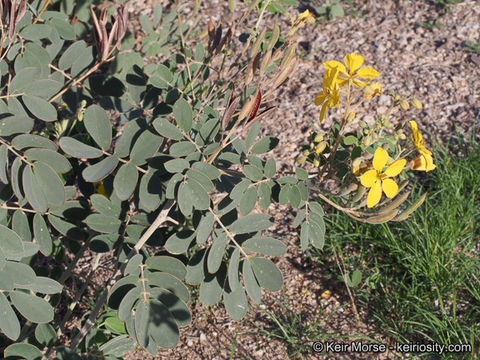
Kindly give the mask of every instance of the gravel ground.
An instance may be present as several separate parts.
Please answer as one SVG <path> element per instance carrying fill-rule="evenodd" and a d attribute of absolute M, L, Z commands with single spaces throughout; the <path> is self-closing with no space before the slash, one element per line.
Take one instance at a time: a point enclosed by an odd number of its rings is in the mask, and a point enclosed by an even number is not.
<path fill-rule="evenodd" d="M 451 7 L 452 11 L 437 20 L 442 26 L 428 30 L 419 24 L 439 18 L 433 1 L 375 1 L 355 1 L 362 15 L 358 17 L 348 17 L 298 31 L 301 59 L 294 76 L 276 93 L 276 111 L 262 121 L 262 135 L 272 135 L 280 138 L 280 145 L 275 151 L 275 157 L 290 169 L 299 153 L 299 145 L 306 141 L 311 131 L 310 123 L 318 120 L 319 108 L 313 105 L 313 99 L 321 87 L 323 73 L 321 63 L 333 59 L 342 60 L 346 53 L 355 52 L 364 56 L 366 66 L 372 66 L 382 74 L 380 79 L 386 91 L 393 90 L 403 97 L 415 97 L 423 102 L 423 109 L 394 115 L 396 120 L 415 119 L 430 141 L 436 138 L 442 141 L 459 128 L 468 135 L 480 123 L 480 54 L 467 53 L 464 42 L 480 43 L 480 2 L 466 1 Z M 389 340 L 382 336 L 373 319 L 364 311 L 360 311 L 362 324 L 356 322 L 344 289 L 323 275 L 330 264 L 327 259 L 325 268 L 309 263 L 296 249 L 296 231 L 289 226 L 290 220 L 286 215 L 287 207 L 273 206 L 268 210 L 276 219 L 276 228 L 271 232 L 289 244 L 288 254 L 277 261 L 284 275 L 285 295 L 292 309 L 302 314 L 305 321 L 319 321 L 326 333 L 356 336 L 369 336 L 387 344 Z M 209 309 L 197 304 L 192 304 L 193 320 L 191 325 L 181 330 L 180 344 L 173 350 L 162 350 L 155 358 L 141 350 L 131 351 L 125 359 L 228 359 L 233 345 L 235 346 L 234 359 L 288 359 L 287 349 L 282 341 L 264 338 L 259 329 L 274 326 L 258 306 L 252 306 L 243 322 L 233 322 L 219 305 Z M 218 22 L 227 11 L 226 1 L 207 0 L 203 2 L 202 14 Z M 130 2 L 133 24 L 138 13 L 151 14 L 154 0 Z M 264 294 L 265 310 L 270 312 L 280 309 L 273 299 L 283 299 L 283 293 Z M 379 355 L 334 356 L 338 359 L 358 359 L 363 358 L 394 359 L 399 355 L 386 353 Z M 389 98 L 382 95 L 373 111 L 384 112 L 389 104 Z M 329 289 L 333 294 L 325 300 L 320 294 Z M 368 122 L 373 122 L 375 112 L 362 118 Z M 311 352 L 305 358 L 314 359 L 320 357 Z M 338 336 L 331 340 L 342 341 Z M 327 120 L 322 127 L 330 125 Z"/>

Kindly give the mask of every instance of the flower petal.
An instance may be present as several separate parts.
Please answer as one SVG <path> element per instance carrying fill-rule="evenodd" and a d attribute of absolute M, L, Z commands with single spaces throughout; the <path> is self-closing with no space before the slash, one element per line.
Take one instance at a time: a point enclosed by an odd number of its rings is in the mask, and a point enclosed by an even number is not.
<path fill-rule="evenodd" d="M 322 91 L 316 95 L 314 102 L 315 105 L 318 106 L 322 104 L 324 102 L 328 95 L 324 92 L 326 91 Z"/>
<path fill-rule="evenodd" d="M 377 78 L 380 74 L 378 71 L 370 67 L 363 67 L 357 71 L 357 75 L 362 78 L 368 79 L 372 79 Z"/>
<path fill-rule="evenodd" d="M 351 54 L 347 54 L 344 58 L 344 61 L 349 70 L 349 74 L 352 75 L 355 71 L 355 70 L 359 69 L 362 64 L 363 64 L 364 60 L 362 56 L 354 53 L 349 53 Z"/>
<path fill-rule="evenodd" d="M 424 157 L 424 156 L 421 155 L 411 161 L 409 165 L 412 170 L 425 171 L 426 171 L 426 161 Z"/>
<path fill-rule="evenodd" d="M 388 154 L 383 148 L 379 147 L 378 147 L 375 152 L 373 160 L 373 164 L 374 168 L 378 171 L 381 171 L 387 163 L 387 162 L 389 158 Z"/>
<path fill-rule="evenodd" d="M 344 65 L 340 62 L 335 60 L 330 60 L 332 61 L 324 62 L 323 65 L 327 70 L 336 68 L 341 72 L 345 73 L 346 71 L 346 69 Z"/>
<path fill-rule="evenodd" d="M 366 187 L 372 187 L 376 180 L 377 181 L 378 180 L 377 171 L 375 170 L 368 170 L 370 171 L 366 171 L 361 177 L 360 180 L 362 185 Z"/>
<path fill-rule="evenodd" d="M 381 181 L 376 181 L 371 188 L 367 197 L 367 204 L 368 208 L 370 208 L 376 205 L 380 201 L 382 193 L 382 188 L 380 182 Z"/>
<path fill-rule="evenodd" d="M 406 159 L 402 159 L 396 161 L 389 166 L 388 167 L 385 171 L 384 174 L 388 176 L 389 177 L 393 177 L 398 175 L 403 169 L 406 163 Z"/>
<path fill-rule="evenodd" d="M 436 167 L 437 166 L 433 164 L 433 158 L 431 155 L 427 154 L 423 154 L 423 156 L 425 160 L 425 171 L 427 172 L 435 169 Z"/>
<path fill-rule="evenodd" d="M 391 179 L 384 179 L 382 182 L 382 186 L 383 190 L 388 198 L 392 198 L 397 195 L 398 191 L 398 185 Z"/>
<path fill-rule="evenodd" d="M 319 118 L 319 121 L 322 122 L 324 120 L 327 108 L 327 102 L 325 102 L 322 106 Z"/>

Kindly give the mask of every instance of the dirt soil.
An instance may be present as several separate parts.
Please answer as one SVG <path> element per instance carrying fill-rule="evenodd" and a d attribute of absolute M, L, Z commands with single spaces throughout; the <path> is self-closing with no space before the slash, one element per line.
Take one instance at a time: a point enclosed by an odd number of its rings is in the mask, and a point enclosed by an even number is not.
<path fill-rule="evenodd" d="M 262 135 L 277 136 L 281 141 L 273 155 L 291 169 L 299 152 L 299 145 L 306 142 L 312 130 L 310 123 L 318 121 L 319 109 L 312 103 L 321 86 L 323 73 L 322 62 L 335 59 L 342 61 L 345 54 L 355 52 L 365 57 L 365 64 L 380 71 L 384 91 L 393 90 L 403 97 L 417 97 L 423 104 L 423 109 L 397 114 L 396 120 L 415 119 L 430 142 L 435 138 L 443 140 L 459 128 L 467 135 L 479 126 L 480 110 L 480 54 L 466 52 L 465 42 L 480 43 L 480 1 L 464 1 L 451 7 L 451 11 L 440 17 L 433 1 L 384 0 L 353 1 L 361 16 L 349 16 L 326 23 L 303 28 L 298 32 L 301 57 L 299 66 L 286 84 L 277 92 L 276 101 L 277 108 L 270 116 L 262 119 Z M 282 292 L 263 295 L 264 305 L 258 306 L 252 305 L 242 323 L 232 321 L 220 305 L 209 309 L 198 303 L 192 304 L 192 325 L 182 329 L 179 346 L 170 350 L 161 350 L 155 358 L 139 348 L 126 355 L 125 359 L 228 359 L 233 349 L 233 359 L 289 359 L 285 342 L 263 336 L 261 329 L 272 329 L 276 325 L 265 315 L 265 311 L 278 313 L 282 308 L 275 302 L 288 300 L 291 309 L 302 315 L 303 321 L 318 321 L 333 341 L 342 342 L 341 335 L 354 336 L 368 336 L 388 345 L 388 341 L 366 311 L 360 309 L 361 324 L 356 323 L 347 294 L 341 283 L 328 277 L 328 267 L 335 264 L 326 258 L 324 265 L 313 264 L 297 250 L 298 241 L 295 229 L 290 227 L 291 217 L 286 216 L 287 207 L 271 206 L 269 211 L 276 219 L 276 228 L 272 231 L 276 237 L 285 241 L 290 246 L 287 255 L 276 260 L 284 275 L 285 298 Z M 216 22 L 227 18 L 227 1 L 204 0 L 201 11 L 207 21 L 210 16 Z M 324 358 L 347 359 L 373 358 L 382 359 L 400 358 L 398 354 L 326 356 L 307 351 L 302 355 L 307 359 Z M 133 24 L 139 14 L 151 15 L 155 0 L 136 0 L 129 3 Z M 388 96 L 379 96 L 376 110 L 384 112 L 390 101 Z M 419 24 L 435 21 L 438 26 L 428 29 Z M 375 113 L 363 118 L 368 122 L 373 122 Z M 328 289 L 332 294 L 328 299 L 321 296 Z M 284 19 L 284 27 L 288 27 L 288 20 Z M 271 21 L 271 17 L 266 16 L 265 22 Z M 295 11 L 304 11 L 303 6 Z"/>

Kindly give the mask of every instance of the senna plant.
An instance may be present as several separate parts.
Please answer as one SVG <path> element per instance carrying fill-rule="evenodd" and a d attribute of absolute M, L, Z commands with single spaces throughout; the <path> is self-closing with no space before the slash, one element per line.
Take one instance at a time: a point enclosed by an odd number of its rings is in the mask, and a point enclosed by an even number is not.
<path fill-rule="evenodd" d="M 153 354 L 178 344 L 180 328 L 190 323 L 190 288 L 199 287 L 199 299 L 205 307 L 222 302 L 232 319 L 242 320 L 251 302 L 260 304 L 263 291 L 276 291 L 282 288 L 282 274 L 270 257 L 285 254 L 283 241 L 262 235 L 274 222 L 267 210 L 271 203 L 289 204 L 298 211 L 293 225 L 300 228 L 301 249 L 322 248 L 325 240 L 324 202 L 360 220 L 376 223 L 406 218 L 419 202 L 400 213 L 399 207 L 407 198 L 402 194 L 374 213 L 358 211 L 361 206 L 376 207 L 384 191 L 388 200 L 401 190 L 391 178 L 399 175 L 412 151 L 421 153 L 411 164 L 412 169 L 431 171 L 434 165 L 415 123 L 411 123 L 415 150 L 402 150 L 400 134 L 387 132 L 388 114 L 353 135 L 346 132 L 355 119 L 353 108 L 358 97 L 366 101 L 381 91 L 380 85 L 362 80 L 377 77 L 374 69 L 362 68 L 359 55 L 348 54 L 344 64 L 327 61 L 323 88 L 316 100 L 323 121 L 329 108 L 345 105 L 342 120 L 334 124 L 329 133 L 315 133 L 298 162 L 311 165 L 286 173 L 277 172 L 275 159 L 267 155 L 279 142 L 272 136 L 257 139 L 264 119 L 273 109 L 273 93 L 292 73 L 296 65 L 295 31 L 315 21 L 308 11 L 293 18 L 284 38 L 275 22 L 261 25 L 265 12 L 284 13 L 292 1 L 254 1 L 238 4 L 229 0 L 230 11 L 241 13 L 228 23 L 200 25 L 199 0 L 186 18 L 185 3 L 165 10 L 157 4 L 151 17 L 139 17 L 144 36 L 139 46 L 127 30 L 128 18 L 126 8 L 73 2 L 1 1 L 0 176 L 0 332 L 5 357 L 118 358 L 137 344 Z M 361 203 L 352 207 L 335 203 L 322 185 L 331 178 L 357 192 L 352 198 L 344 198 L 353 191 L 338 191 L 345 201 Z M 65 327 L 79 303 L 92 304 L 78 328 L 70 332 Z M 256 14 L 256 25 L 240 39 L 235 34 L 244 19 Z M 405 100 L 394 98 L 394 107 L 405 108 Z M 72 298 L 63 286 L 76 287 Z M 95 278 L 101 269 L 107 278 L 101 281 Z M 68 336 L 68 347 L 61 341 Z"/>

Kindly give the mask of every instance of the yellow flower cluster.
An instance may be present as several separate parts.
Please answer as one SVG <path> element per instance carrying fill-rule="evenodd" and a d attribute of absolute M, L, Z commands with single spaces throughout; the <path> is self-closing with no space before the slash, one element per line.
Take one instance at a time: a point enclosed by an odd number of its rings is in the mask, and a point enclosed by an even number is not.
<path fill-rule="evenodd" d="M 379 72 L 371 67 L 362 67 L 364 60 L 363 56 L 353 53 L 349 53 L 344 58 L 345 65 L 338 61 L 334 60 L 322 63 L 326 70 L 323 81 L 323 89 L 317 95 L 314 102 L 317 106 L 322 105 L 320 116 L 320 123 L 325 117 L 327 107 L 337 107 L 340 101 L 340 89 L 346 85 L 351 84 L 357 87 L 363 87 L 369 84 L 369 88 L 365 92 L 365 97 L 370 98 L 379 93 L 381 89 L 381 84 L 377 83 L 370 84 L 360 79 L 373 79 L 379 77 Z"/>

